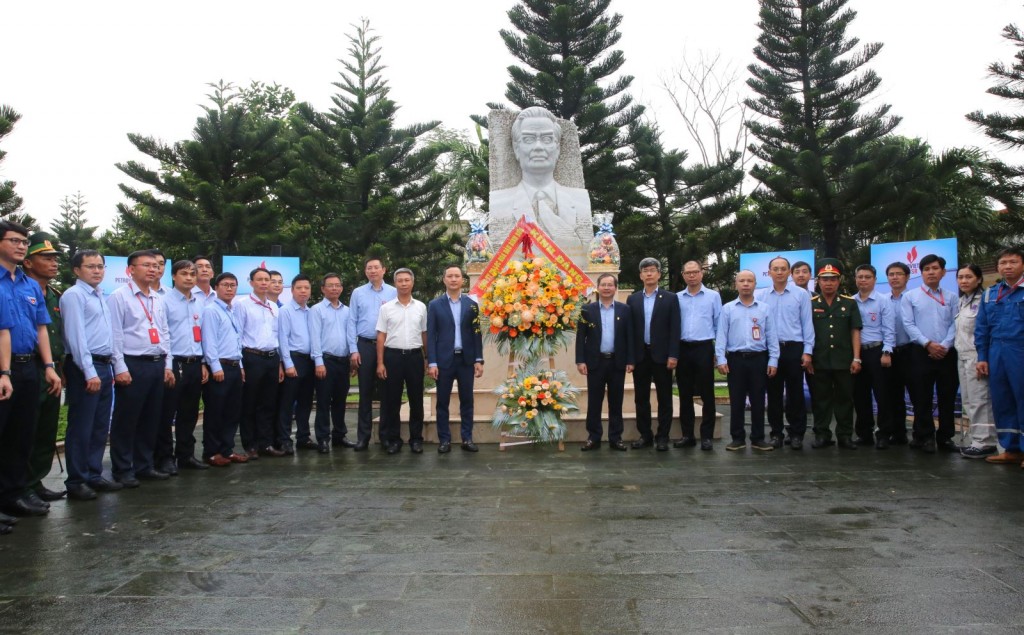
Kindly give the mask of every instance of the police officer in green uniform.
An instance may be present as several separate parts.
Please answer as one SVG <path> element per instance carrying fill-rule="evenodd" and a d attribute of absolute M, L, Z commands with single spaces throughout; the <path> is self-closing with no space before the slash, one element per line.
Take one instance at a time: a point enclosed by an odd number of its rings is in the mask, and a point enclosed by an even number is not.
<path fill-rule="evenodd" d="M 27 276 L 38 283 L 43 292 L 51 322 L 47 327 L 49 336 L 51 352 L 57 374 L 62 376 L 62 367 L 65 355 L 59 306 L 60 293 L 50 284 L 59 274 L 58 260 L 61 254 L 56 239 L 46 233 L 37 233 L 30 236 L 27 254 L 22 266 Z M 61 400 L 60 395 L 50 395 L 47 391 L 49 386 L 43 378 L 43 370 L 40 366 L 40 405 L 34 442 L 28 465 L 28 489 L 34 492 L 44 501 L 54 501 L 64 497 L 66 490 L 49 490 L 41 482 L 50 472 L 54 456 Z"/>
<path fill-rule="evenodd" d="M 836 437 L 841 448 L 857 449 L 852 439 L 854 421 L 853 378 L 861 369 L 860 350 L 860 333 L 862 321 L 859 309 L 852 297 L 838 294 L 842 272 L 840 261 L 827 257 L 819 262 L 817 276 L 817 287 L 820 293 L 812 298 L 812 313 L 815 332 L 814 361 L 814 391 L 813 406 L 815 439 L 812 444 L 813 449 L 834 445 L 830 427 L 834 413 L 836 421 Z"/>

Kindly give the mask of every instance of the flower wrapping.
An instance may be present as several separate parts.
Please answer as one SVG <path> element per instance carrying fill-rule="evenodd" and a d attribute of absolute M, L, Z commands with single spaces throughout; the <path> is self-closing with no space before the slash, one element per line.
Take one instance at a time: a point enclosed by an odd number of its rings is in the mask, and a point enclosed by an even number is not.
<path fill-rule="evenodd" d="M 566 413 L 578 410 L 576 400 L 580 390 L 570 384 L 565 371 L 540 369 L 536 362 L 522 365 L 515 375 L 494 391 L 499 397 L 492 424 L 497 428 L 506 428 L 516 436 L 528 436 L 543 442 L 558 441 L 564 439 L 566 429 L 561 417 Z"/>

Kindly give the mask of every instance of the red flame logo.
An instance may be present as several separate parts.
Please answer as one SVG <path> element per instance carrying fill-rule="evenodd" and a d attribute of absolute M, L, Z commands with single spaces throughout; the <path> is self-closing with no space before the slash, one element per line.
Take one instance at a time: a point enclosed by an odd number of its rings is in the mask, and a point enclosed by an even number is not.
<path fill-rule="evenodd" d="M 908 264 L 911 264 L 915 262 L 918 256 L 918 252 L 915 245 L 907 254 Z"/>
<path fill-rule="evenodd" d="M 267 267 L 265 260 L 263 262 L 262 260 L 259 266 L 261 268 L 262 268 L 266 269 Z"/>

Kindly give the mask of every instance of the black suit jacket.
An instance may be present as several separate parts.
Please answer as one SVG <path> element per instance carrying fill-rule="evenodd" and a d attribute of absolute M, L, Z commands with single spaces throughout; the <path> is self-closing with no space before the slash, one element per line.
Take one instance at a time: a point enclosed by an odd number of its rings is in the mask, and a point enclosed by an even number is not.
<path fill-rule="evenodd" d="M 581 318 L 577 328 L 575 354 L 577 364 L 584 363 L 589 366 L 597 364 L 600 357 L 600 348 L 602 332 L 602 324 L 600 312 L 600 301 L 584 305 Z M 630 309 L 627 305 L 616 301 L 614 305 L 615 319 L 614 346 L 614 366 L 621 371 L 627 365 L 635 365 L 635 340 Z"/>
<path fill-rule="evenodd" d="M 658 288 L 651 319 L 650 352 L 652 361 L 659 364 L 666 363 L 668 358 L 679 359 L 679 343 L 681 331 L 678 295 Z M 644 296 L 642 288 L 630 295 L 626 300 L 632 312 L 633 325 L 636 336 L 637 358 L 643 359 L 645 322 L 644 315 Z"/>
<path fill-rule="evenodd" d="M 429 363 L 438 365 L 440 369 L 449 369 L 457 362 L 454 355 L 455 327 L 447 293 L 429 302 L 427 316 L 427 354 Z M 479 311 L 477 303 L 464 294 L 461 297 L 461 315 L 462 363 L 471 366 L 478 360 L 483 360 L 483 350 L 482 337 L 478 323 Z"/>

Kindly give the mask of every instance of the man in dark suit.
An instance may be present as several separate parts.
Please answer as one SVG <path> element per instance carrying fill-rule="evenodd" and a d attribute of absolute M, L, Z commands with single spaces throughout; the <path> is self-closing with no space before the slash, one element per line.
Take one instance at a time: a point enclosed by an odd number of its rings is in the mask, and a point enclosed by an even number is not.
<path fill-rule="evenodd" d="M 669 435 L 673 415 L 672 396 L 672 372 L 676 367 L 679 355 L 680 313 L 678 300 L 675 294 L 659 289 L 658 284 L 661 277 L 661 264 L 659 260 L 649 257 L 641 260 L 639 267 L 644 288 L 630 295 L 627 302 L 631 310 L 636 346 L 636 366 L 634 372 L 635 402 L 637 427 L 641 437 L 631 445 L 635 449 L 656 445 L 657 451 L 667 451 Z M 652 432 L 650 397 L 650 387 L 652 379 L 656 389 L 658 405 L 658 428 L 656 438 Z"/>
<path fill-rule="evenodd" d="M 479 321 L 479 309 L 477 303 L 462 293 L 464 275 L 460 266 L 450 265 L 445 269 L 443 279 L 447 292 L 431 301 L 427 313 L 427 343 L 428 373 L 436 382 L 436 419 L 439 442 L 438 451 L 441 455 L 451 451 L 451 436 L 449 422 L 449 407 L 453 381 L 458 381 L 461 425 L 461 446 L 464 451 L 475 452 L 479 450 L 472 440 L 473 422 L 473 379 L 483 375 L 483 347 Z"/>
<path fill-rule="evenodd" d="M 626 373 L 632 373 L 635 362 L 635 346 L 631 312 L 628 306 L 615 300 L 617 289 L 617 279 L 612 273 L 603 273 L 597 280 L 599 301 L 584 306 L 576 337 L 576 360 L 578 372 L 587 377 L 588 411 L 586 422 L 588 440 L 581 448 L 582 452 L 600 448 L 602 433 L 602 404 L 606 387 L 608 394 L 609 417 L 608 435 L 610 448 L 624 452 L 628 447 L 620 440 L 624 429 L 622 409 Z"/>

